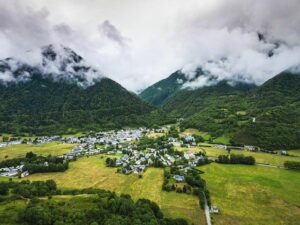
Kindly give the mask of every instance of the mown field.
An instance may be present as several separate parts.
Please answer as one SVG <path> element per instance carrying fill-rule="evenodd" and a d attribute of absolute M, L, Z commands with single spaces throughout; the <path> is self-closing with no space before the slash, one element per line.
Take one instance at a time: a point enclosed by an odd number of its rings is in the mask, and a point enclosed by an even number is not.
<path fill-rule="evenodd" d="M 52 179 L 56 181 L 59 188 L 67 189 L 70 188 L 88 188 L 86 187 L 102 188 L 108 190 L 114 191 L 119 194 L 124 193 L 130 194 L 134 199 L 143 198 L 149 199 L 158 203 L 167 217 L 173 217 L 171 218 L 181 217 L 196 225 L 205 224 L 205 220 L 203 211 L 200 208 L 198 200 L 195 196 L 170 192 L 166 192 L 162 191 L 163 175 L 163 169 L 149 168 L 141 179 L 138 176 L 133 174 L 128 176 L 116 173 L 116 169 L 105 167 L 105 158 L 100 156 L 94 156 L 92 157 L 79 159 L 75 162 L 70 163 L 70 167 L 66 172 L 60 173 L 34 174 L 29 176 L 27 179 L 32 180 L 43 180 Z"/>
<path fill-rule="evenodd" d="M 213 216 L 214 224 L 219 225 L 239 224 L 248 225 L 295 225 L 299 224 L 300 218 L 300 173 L 295 171 L 289 171 L 280 169 L 257 166 L 235 165 L 228 165 L 212 163 L 198 168 L 205 172 L 202 176 L 206 181 L 211 194 L 212 203 L 221 209 L 220 214 Z"/>
<path fill-rule="evenodd" d="M 37 145 L 29 145 L 25 144 L 13 145 L 5 147 L 0 148 L 0 161 L 2 161 L 6 159 L 9 159 L 23 157 L 27 154 L 26 153 L 31 151 L 35 153 L 35 154 L 47 156 L 48 155 L 62 155 L 69 152 L 75 144 L 64 144 L 53 142 L 50 143 L 43 144 Z"/>

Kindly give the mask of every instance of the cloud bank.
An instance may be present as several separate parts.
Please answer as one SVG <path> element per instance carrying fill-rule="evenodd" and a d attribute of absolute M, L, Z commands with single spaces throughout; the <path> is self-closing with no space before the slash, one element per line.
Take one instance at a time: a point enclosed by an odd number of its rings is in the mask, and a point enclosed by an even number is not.
<path fill-rule="evenodd" d="M 90 64 L 94 65 L 107 76 L 117 81 L 127 88 L 136 91 L 146 87 L 181 68 L 188 78 L 194 76 L 196 68 L 200 67 L 205 71 L 215 76 L 217 80 L 225 79 L 238 80 L 260 84 L 282 71 L 293 66 L 300 64 L 300 0 L 202 0 L 172 1 L 172 7 L 167 0 L 140 1 L 136 0 L 121 1 L 95 0 L 80 1 L 76 0 L 58 0 L 48 1 L 26 0 L 0 0 L 0 43 L 1 47 L 0 58 L 20 55 L 24 51 L 52 43 L 65 45 L 84 57 Z M 202 78 L 187 85 L 197 87 L 209 84 L 209 81 Z M 2 79 L 11 79 L 7 74 L 2 74 Z"/>

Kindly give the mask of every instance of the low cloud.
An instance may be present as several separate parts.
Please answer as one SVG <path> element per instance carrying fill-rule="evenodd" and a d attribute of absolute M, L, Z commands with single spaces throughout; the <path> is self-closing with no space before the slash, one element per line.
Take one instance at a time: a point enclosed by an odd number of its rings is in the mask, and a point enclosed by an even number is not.
<path fill-rule="evenodd" d="M 168 0 L 154 0 L 147 3 L 142 3 L 137 0 L 129 0 L 126 4 L 120 3 L 116 4 L 105 0 L 83 2 L 75 0 L 56 0 L 45 2 L 30 0 L 0 0 L 0 43 L 1 47 L 0 58 L 20 55 L 30 49 L 35 49 L 51 43 L 68 46 L 109 77 L 124 85 L 128 89 L 136 91 L 144 88 L 166 77 L 177 69 L 182 69 L 188 78 L 193 78 L 196 69 L 200 67 L 218 80 L 225 79 L 253 82 L 259 85 L 284 70 L 300 64 L 300 4 L 299 0 L 202 0 L 174 1 L 171 8 Z M 187 85 L 194 87 L 210 85 L 210 80 L 201 79 Z"/>

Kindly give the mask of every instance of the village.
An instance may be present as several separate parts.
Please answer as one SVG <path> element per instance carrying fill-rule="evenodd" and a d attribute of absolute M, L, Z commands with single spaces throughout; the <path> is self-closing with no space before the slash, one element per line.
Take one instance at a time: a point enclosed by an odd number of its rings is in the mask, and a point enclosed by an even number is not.
<path fill-rule="evenodd" d="M 200 163 L 198 162 L 205 159 L 202 155 L 196 156 L 194 151 L 191 150 L 181 154 L 176 151 L 170 151 L 170 148 L 166 148 L 159 146 L 155 148 L 149 148 L 141 149 L 137 147 L 140 139 L 152 133 L 167 133 L 169 128 L 165 127 L 156 129 L 149 129 L 143 128 L 135 129 L 103 131 L 89 135 L 77 137 L 73 136 L 67 137 L 56 136 L 38 137 L 33 140 L 17 140 L 2 142 L 0 146 L 3 147 L 11 145 L 20 144 L 37 145 L 52 142 L 78 144 L 70 150 L 70 152 L 58 157 L 68 160 L 73 160 L 77 158 L 87 156 L 99 154 L 104 154 L 112 156 L 114 159 L 113 167 L 118 167 L 118 172 L 125 174 L 135 173 L 136 174 L 142 174 L 147 168 L 152 166 L 159 167 L 165 167 L 173 165 L 175 162 L 185 171 L 195 167 Z M 29 175 L 28 171 L 23 171 L 24 164 L 13 167 L 8 167 L 0 168 L 0 176 L 16 176 L 19 174 L 24 177 Z M 184 144 L 180 138 L 168 137 L 167 142 L 168 146 L 176 147 Z M 183 140 L 193 146 L 196 145 L 195 138 L 191 135 L 186 135 Z M 179 175 L 173 178 L 179 181 L 185 180 L 183 177 Z"/>

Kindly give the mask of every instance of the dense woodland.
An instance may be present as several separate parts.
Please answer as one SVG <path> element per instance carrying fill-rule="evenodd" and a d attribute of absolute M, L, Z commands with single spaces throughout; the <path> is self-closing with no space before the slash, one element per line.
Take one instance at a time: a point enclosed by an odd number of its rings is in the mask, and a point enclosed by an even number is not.
<path fill-rule="evenodd" d="M 173 122 L 167 119 L 166 115 L 158 109 L 142 100 L 134 94 L 128 91 L 115 82 L 107 78 L 103 79 L 94 85 L 86 88 L 80 87 L 77 84 L 64 81 L 58 82 L 51 81 L 51 78 L 43 78 L 38 74 L 34 74 L 29 82 L 24 82 L 5 84 L 0 84 L 0 128 L 1 132 L 19 135 L 25 134 L 34 135 L 34 134 L 41 135 L 73 133 L 80 131 L 99 130 L 117 128 L 128 126 L 136 127 L 141 126 L 150 126 L 167 121 Z"/>

